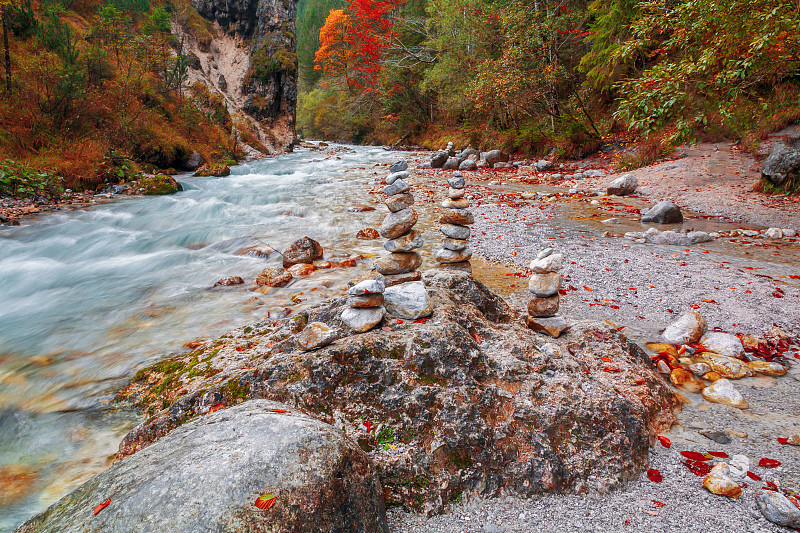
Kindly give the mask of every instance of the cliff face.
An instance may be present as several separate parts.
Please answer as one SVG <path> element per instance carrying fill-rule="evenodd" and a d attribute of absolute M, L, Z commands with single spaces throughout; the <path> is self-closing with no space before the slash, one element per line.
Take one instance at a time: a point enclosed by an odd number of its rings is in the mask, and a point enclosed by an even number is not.
<path fill-rule="evenodd" d="M 297 95 L 297 62 L 295 28 L 295 0 L 193 0 L 193 5 L 200 15 L 215 23 L 214 37 L 209 44 L 199 43 L 195 53 L 201 60 L 195 76 L 205 82 L 209 82 L 221 92 L 236 111 L 242 111 L 261 134 L 261 142 L 274 151 L 290 150 L 295 140 L 295 119 Z"/>

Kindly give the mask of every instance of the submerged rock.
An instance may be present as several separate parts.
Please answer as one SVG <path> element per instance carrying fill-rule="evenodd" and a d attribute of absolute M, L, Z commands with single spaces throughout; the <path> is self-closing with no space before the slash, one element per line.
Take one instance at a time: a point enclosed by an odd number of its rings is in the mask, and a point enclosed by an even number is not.
<path fill-rule="evenodd" d="M 258 286 L 281 287 L 286 285 L 293 279 L 293 275 L 281 267 L 276 266 L 274 267 L 267 267 L 259 274 L 256 280 Z"/>
<path fill-rule="evenodd" d="M 383 493 L 375 470 L 368 457 L 354 442 L 332 426 L 301 412 L 297 408 L 273 401 L 254 400 L 189 422 L 144 450 L 112 466 L 18 528 L 17 533 L 75 533 L 89 531 L 115 533 L 139 531 L 192 532 L 284 531 L 293 533 L 327 531 L 387 532 Z M 266 510 L 253 505 L 264 494 L 275 495 L 275 503 Z M 91 510 L 108 499 L 110 504 L 95 515 Z"/>

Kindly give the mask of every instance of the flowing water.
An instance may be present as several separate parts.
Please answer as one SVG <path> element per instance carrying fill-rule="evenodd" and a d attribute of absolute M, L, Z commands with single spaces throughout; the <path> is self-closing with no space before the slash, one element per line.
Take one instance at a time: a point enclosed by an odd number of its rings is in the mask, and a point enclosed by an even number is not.
<path fill-rule="evenodd" d="M 339 148 L 322 153 L 305 151 L 237 166 L 227 178 L 178 177 L 185 190 L 173 196 L 124 199 L 84 210 L 63 211 L 36 219 L 23 226 L 0 228 L 0 532 L 9 531 L 108 465 L 121 437 L 137 422 L 135 415 L 108 406 L 113 394 L 137 368 L 182 349 L 183 344 L 199 337 L 211 338 L 246 323 L 298 309 L 335 293 L 342 284 L 366 269 L 365 262 L 354 268 L 325 270 L 283 289 L 255 292 L 254 278 L 265 266 L 281 264 L 279 253 L 266 259 L 239 254 L 251 247 L 281 249 L 305 234 L 323 243 L 326 257 L 378 252 L 379 241 L 357 241 L 353 235 L 368 223 L 375 227 L 385 212 L 349 213 L 347 207 L 372 202 L 367 189 L 377 175 L 386 175 L 385 164 L 403 156 L 377 148 Z M 248 281 L 245 286 L 210 289 L 218 279 L 235 274 Z"/>

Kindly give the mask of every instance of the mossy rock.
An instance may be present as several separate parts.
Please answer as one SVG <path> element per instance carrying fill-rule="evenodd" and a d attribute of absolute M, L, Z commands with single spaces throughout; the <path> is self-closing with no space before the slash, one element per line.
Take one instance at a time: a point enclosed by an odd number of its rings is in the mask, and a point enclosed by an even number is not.
<path fill-rule="evenodd" d="M 231 172 L 230 167 L 227 163 L 223 165 L 214 165 L 210 167 L 203 167 L 197 170 L 194 174 L 195 177 L 222 177 L 229 176 Z"/>
<path fill-rule="evenodd" d="M 161 195 L 167 195 L 176 193 L 182 190 L 181 186 L 175 179 L 167 175 L 161 174 L 154 176 L 147 177 L 138 181 L 135 188 L 137 193 L 148 196 Z"/>

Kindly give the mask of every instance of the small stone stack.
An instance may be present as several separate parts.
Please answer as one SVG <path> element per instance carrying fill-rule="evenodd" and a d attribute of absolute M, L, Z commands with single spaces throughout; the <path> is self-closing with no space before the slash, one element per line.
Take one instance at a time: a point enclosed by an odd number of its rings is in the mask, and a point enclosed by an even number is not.
<path fill-rule="evenodd" d="M 474 218 L 469 208 L 469 202 L 464 196 L 465 181 L 460 172 L 454 172 L 453 176 L 448 181 L 449 186 L 448 197 L 441 205 L 445 210 L 439 220 L 441 224 L 440 231 L 444 236 L 441 249 L 437 251 L 435 259 L 443 267 L 471 271 L 469 260 L 472 254 L 468 240 L 472 231 L 468 226 L 474 224 Z"/>
<path fill-rule="evenodd" d="M 345 324 L 358 333 L 364 333 L 379 323 L 383 318 L 385 310 L 384 305 L 384 297 L 385 285 L 383 280 L 376 279 L 363 281 L 350 288 L 347 292 L 348 296 L 346 302 L 348 307 L 341 313 L 341 319 Z"/>
<path fill-rule="evenodd" d="M 421 274 L 416 269 L 420 266 L 422 261 L 420 256 L 415 250 L 424 244 L 421 233 L 413 229 L 418 219 L 417 214 L 413 208 L 414 197 L 410 192 L 410 187 L 404 180 L 408 178 L 407 163 L 404 161 L 393 164 L 390 168 L 391 173 L 386 179 L 387 185 L 383 190 L 387 197 L 385 203 L 390 211 L 379 228 L 380 235 L 388 240 L 383 244 L 388 253 L 375 260 L 375 269 L 384 276 L 386 286 L 390 286 L 411 281 L 417 281 L 421 279 Z"/>
<path fill-rule="evenodd" d="M 569 328 L 565 319 L 557 314 L 560 301 L 559 290 L 561 286 L 562 279 L 559 272 L 563 264 L 563 255 L 555 252 L 551 247 L 540 252 L 535 260 L 530 263 L 531 274 L 528 287 L 533 296 L 528 303 L 528 315 L 525 322 L 529 328 L 539 331 L 543 331 L 554 337 L 558 337 L 562 332 Z"/>

